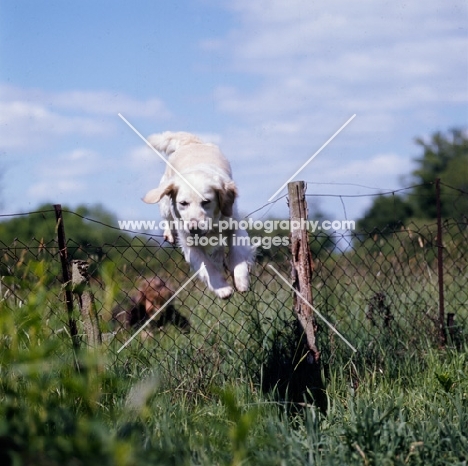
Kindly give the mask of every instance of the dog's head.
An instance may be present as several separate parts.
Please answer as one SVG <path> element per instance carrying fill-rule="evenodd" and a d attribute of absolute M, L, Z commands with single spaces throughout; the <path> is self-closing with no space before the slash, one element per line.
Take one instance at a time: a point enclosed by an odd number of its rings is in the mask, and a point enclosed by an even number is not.
<path fill-rule="evenodd" d="M 233 213 L 233 205 L 238 193 L 235 184 L 232 180 L 219 176 L 209 176 L 202 172 L 193 172 L 183 176 L 184 180 L 177 176 L 162 183 L 159 187 L 148 192 L 143 200 L 148 203 L 157 203 L 165 196 L 169 196 L 172 202 L 173 212 L 175 216 L 183 221 L 185 230 L 192 233 L 197 230 L 206 233 L 206 225 L 217 222 L 222 216 L 231 217 Z"/>

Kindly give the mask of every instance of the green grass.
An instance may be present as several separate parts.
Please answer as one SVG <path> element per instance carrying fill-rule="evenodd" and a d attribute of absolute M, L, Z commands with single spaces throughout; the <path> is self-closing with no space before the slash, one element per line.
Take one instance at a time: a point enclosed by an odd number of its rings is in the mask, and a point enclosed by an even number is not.
<path fill-rule="evenodd" d="M 179 307 L 191 318 L 192 330 L 188 336 L 171 327 L 144 341 L 137 339 L 118 355 L 119 339 L 97 349 L 73 353 L 64 321 L 56 317 L 56 306 L 43 265 L 31 264 L 28 273 L 38 279 L 21 306 L 10 300 L 0 301 L 0 464 L 37 465 L 242 465 L 466 465 L 468 450 L 468 348 L 439 350 L 428 344 L 415 347 L 395 341 L 395 333 L 379 338 L 370 325 L 366 327 L 350 319 L 345 311 L 355 305 L 353 313 L 366 312 L 350 299 L 337 302 L 343 309 L 329 316 L 341 322 L 348 320 L 359 353 L 353 356 L 330 334 L 326 334 L 324 343 L 333 343 L 334 350 L 324 356 L 328 404 L 327 416 L 323 416 L 313 405 L 297 406 L 261 389 L 265 358 L 274 343 L 284 339 L 284 351 L 288 351 L 285 322 L 290 318 L 291 299 L 289 291 L 265 272 L 254 281 L 251 293 L 223 302 L 213 299 L 195 283 L 180 296 Z M 106 287 L 99 302 L 105 302 Z"/>

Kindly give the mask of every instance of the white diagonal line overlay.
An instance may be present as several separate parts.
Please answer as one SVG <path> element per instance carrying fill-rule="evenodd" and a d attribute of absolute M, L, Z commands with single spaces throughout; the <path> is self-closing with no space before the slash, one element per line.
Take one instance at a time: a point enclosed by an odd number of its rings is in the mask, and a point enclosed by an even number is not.
<path fill-rule="evenodd" d="M 187 184 L 202 200 L 206 201 L 203 195 L 199 193 L 199 192 L 193 185 L 189 183 L 183 175 L 164 157 L 162 155 L 157 149 L 153 147 L 149 141 L 143 136 L 141 134 L 120 112 L 118 115 L 137 135 L 157 154 L 174 172 L 184 180 Z"/>
<path fill-rule="evenodd" d="M 335 333 L 355 352 L 357 352 L 353 345 L 346 340 L 346 338 L 341 335 L 332 324 L 330 324 L 322 314 L 313 306 L 307 301 L 305 297 L 304 297 L 283 277 L 279 271 L 269 264 L 268 266 L 299 296 L 305 303 L 308 306 L 312 309 L 314 313 L 320 317 L 331 330 Z"/>
<path fill-rule="evenodd" d="M 356 113 L 350 118 L 348 119 L 346 123 L 341 126 L 320 148 L 296 171 L 268 200 L 270 203 L 284 187 L 299 173 L 327 146 L 356 116 Z"/>
<path fill-rule="evenodd" d="M 184 289 L 202 270 L 206 269 L 204 263 L 202 263 L 200 268 L 197 272 L 193 274 L 191 278 L 185 282 L 169 300 L 165 302 L 165 304 L 155 313 L 150 317 L 148 321 L 137 330 L 127 342 L 126 341 L 116 353 L 120 353 L 146 326 L 148 326 L 151 321 L 164 310 L 164 308 Z"/>

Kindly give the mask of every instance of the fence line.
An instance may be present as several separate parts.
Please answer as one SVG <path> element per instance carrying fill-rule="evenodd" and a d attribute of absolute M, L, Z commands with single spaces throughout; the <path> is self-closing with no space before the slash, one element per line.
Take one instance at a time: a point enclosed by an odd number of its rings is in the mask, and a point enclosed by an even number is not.
<path fill-rule="evenodd" d="M 115 317 L 120 313 L 134 312 L 139 323 L 140 312 L 148 303 L 144 300 L 158 277 L 173 293 L 191 274 L 178 248 L 162 246 L 156 235 L 142 234 L 132 237 L 116 228 L 71 211 L 63 210 L 59 226 L 66 224 L 72 217 L 92 221 L 103 231 L 113 235 L 101 243 L 79 240 L 70 233 L 66 245 L 68 260 L 85 259 L 89 265 L 90 281 L 105 343 L 116 364 L 126 367 L 137 364 L 145 372 L 156 364 L 168 383 L 192 391 L 204 391 L 213 378 L 224 376 L 245 377 L 260 376 L 265 388 L 278 386 L 278 380 L 288 380 L 295 368 L 293 356 L 297 350 L 297 332 L 293 311 L 293 294 L 269 267 L 270 262 L 284 275 L 290 272 L 291 251 L 283 245 L 260 250 L 252 274 L 251 290 L 244 295 L 236 294 L 228 301 L 218 300 L 196 279 L 176 297 L 174 306 L 167 310 L 122 352 L 117 351 L 132 333 L 127 321 L 121 322 Z M 431 222 L 407 224 L 381 230 L 309 234 L 309 246 L 312 253 L 312 274 L 313 304 L 337 330 L 359 350 L 355 357 L 329 328 L 317 322 L 317 341 L 324 367 L 343 357 L 391 370 L 396 358 L 406 354 L 423 354 L 427 345 L 460 347 L 468 343 L 468 257 L 468 223 L 465 214 L 456 219 L 443 219 L 439 208 L 438 218 Z M 70 338 L 75 332 L 69 322 L 76 321 L 76 338 L 82 340 L 83 324 L 76 309 L 65 310 L 68 277 L 61 278 L 63 242 L 55 238 L 56 209 L 26 213 L 37 232 L 43 225 L 48 235 L 32 239 L 16 238 L 7 243 L 0 239 L 0 306 L 20 306 L 42 285 L 47 288 L 44 320 L 56 338 Z M 457 189 L 455 200 L 467 201 L 468 194 Z M 344 238 L 349 247 L 338 246 Z M 439 187 L 452 188 L 440 182 Z"/>

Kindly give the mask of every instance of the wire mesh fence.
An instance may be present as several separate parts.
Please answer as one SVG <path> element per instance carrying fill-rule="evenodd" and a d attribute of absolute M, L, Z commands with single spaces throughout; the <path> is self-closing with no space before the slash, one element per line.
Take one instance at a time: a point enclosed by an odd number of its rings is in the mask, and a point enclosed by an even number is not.
<path fill-rule="evenodd" d="M 294 372 L 294 353 L 297 349 L 298 328 L 293 310 L 293 292 L 268 265 L 273 264 L 283 277 L 289 279 L 291 250 L 283 244 L 260 250 L 251 272 L 252 282 L 248 293 L 235 293 L 228 301 L 217 298 L 197 279 L 189 280 L 192 275 L 178 248 L 166 246 L 158 236 L 117 234 L 111 242 L 91 242 L 85 238 L 75 238 L 65 219 L 68 260 L 84 259 L 89 265 L 89 282 L 109 363 L 119 367 L 123 374 L 133 372 L 137 365 L 140 374 L 156 370 L 168 388 L 201 394 L 213 383 L 232 378 L 260 382 L 267 388 L 271 388 Z M 423 354 L 428 346 L 450 345 L 459 348 L 468 342 L 468 224 L 464 208 L 468 196 L 463 192 L 445 187 L 445 201 L 460 207 L 460 217 L 447 219 L 397 225 L 382 230 L 315 233 L 309 235 L 313 261 L 312 284 L 313 305 L 329 323 L 359 351 L 355 357 L 364 364 L 390 367 L 398 356 Z M 61 274 L 60 251 L 56 238 L 56 220 L 52 209 L 29 214 L 31 239 L 0 243 L 0 294 L 3 305 L 12 307 L 32 304 L 38 292 L 45 296 L 44 324 L 50 328 L 53 337 L 62 338 L 71 344 L 69 316 L 65 305 L 65 285 Z M 325 367 L 351 358 L 351 351 L 323 320 L 316 318 L 319 350 Z M 85 345 L 85 329 L 77 309 L 75 293 L 74 319 L 78 322 L 78 338 Z M 41 237 L 33 235 L 38 225 L 47 225 Z M 162 305 L 175 294 L 174 300 L 161 311 Z M 135 336 L 143 324 L 147 326 Z"/>

